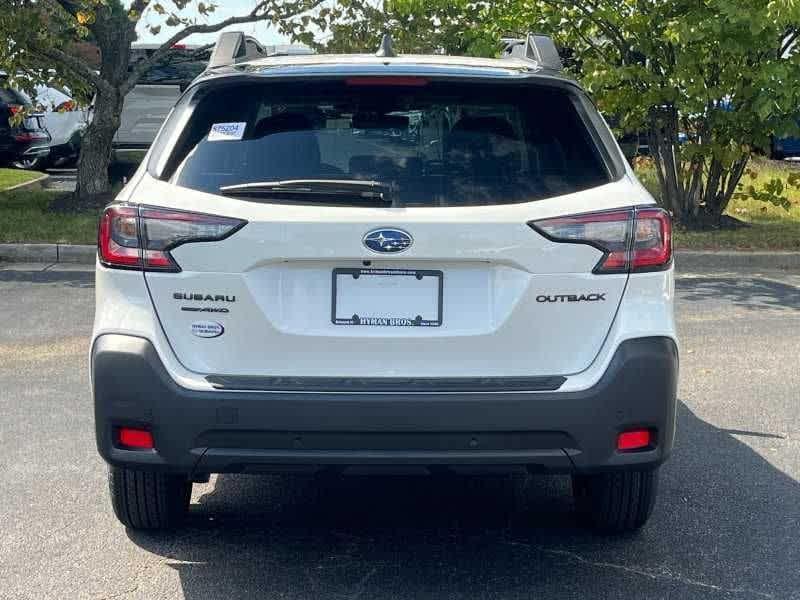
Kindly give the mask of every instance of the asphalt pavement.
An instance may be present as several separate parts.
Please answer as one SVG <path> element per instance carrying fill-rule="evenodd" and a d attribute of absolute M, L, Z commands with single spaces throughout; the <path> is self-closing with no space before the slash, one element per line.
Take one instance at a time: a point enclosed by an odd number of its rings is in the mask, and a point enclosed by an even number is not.
<path fill-rule="evenodd" d="M 113 517 L 107 495 L 105 466 L 95 452 L 88 361 L 94 292 L 92 272 L 81 267 L 0 266 L 0 599 L 71 599 L 392 599 L 800 598 L 800 273 L 686 274 L 678 280 L 678 313 L 682 352 L 678 438 L 673 458 L 663 467 L 659 500 L 650 523 L 638 534 L 614 538 L 599 537 L 581 529 L 573 517 L 568 478 L 560 476 L 476 478 L 349 478 L 319 481 L 294 477 L 217 476 L 207 485 L 195 485 L 189 527 L 173 536 L 127 532 Z"/>

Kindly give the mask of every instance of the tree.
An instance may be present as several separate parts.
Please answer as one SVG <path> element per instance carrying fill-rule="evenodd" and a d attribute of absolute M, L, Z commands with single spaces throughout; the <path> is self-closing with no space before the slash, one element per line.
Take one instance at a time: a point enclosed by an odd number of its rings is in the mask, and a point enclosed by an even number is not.
<path fill-rule="evenodd" d="M 744 173 L 753 150 L 769 148 L 771 135 L 796 131 L 800 96 L 800 56 L 794 43 L 800 33 L 800 4 L 767 0 L 581 0 L 575 1 L 543 0 L 533 4 L 520 2 L 512 22 L 543 27 L 581 58 L 580 78 L 607 114 L 619 116 L 626 130 L 646 130 L 663 203 L 686 226 L 718 224 Z"/>
<path fill-rule="evenodd" d="M 111 189 L 108 174 L 113 138 L 120 124 L 124 98 L 151 66 L 176 59 L 178 52 L 174 47 L 192 34 L 213 33 L 229 26 L 267 20 L 277 24 L 312 11 L 323 0 L 254 0 L 252 10 L 245 14 L 211 23 L 207 22 L 215 10 L 215 4 L 194 0 L 132 0 L 123 4 L 123 0 L 0 0 L 0 36 L 8 40 L 0 49 L 0 68 L 10 73 L 26 72 L 33 75 L 24 80 L 32 84 L 53 68 L 59 79 L 85 91 L 94 99 L 93 118 L 85 133 L 80 154 L 75 198 L 82 203 L 104 203 Z M 145 17 L 151 31 L 156 35 L 163 27 L 174 28 L 176 32 L 148 58 L 130 66 L 130 47 L 137 38 L 136 25 Z M 79 57 L 79 44 L 91 40 L 101 52 L 99 72 Z M 200 18 L 187 17 L 190 7 Z"/>
<path fill-rule="evenodd" d="M 314 23 L 316 29 L 330 32 L 321 42 L 315 40 L 310 30 L 295 31 L 295 37 L 321 51 L 341 53 L 357 53 L 377 49 L 383 34 L 390 34 L 398 51 L 411 54 L 434 53 L 438 52 L 455 55 L 488 56 L 494 55 L 498 51 L 497 40 L 487 38 L 488 33 L 481 21 L 493 18 L 491 3 L 478 3 L 461 0 L 385 0 L 377 4 L 374 0 L 339 0 L 332 12 L 328 14 L 329 20 L 317 18 Z"/>
<path fill-rule="evenodd" d="M 382 28 L 397 33 L 401 50 L 414 49 L 403 41 L 410 35 L 424 42 L 425 48 L 496 56 L 500 37 L 535 31 L 551 34 L 568 57 L 569 68 L 594 97 L 602 111 L 628 132 L 646 132 L 660 190 L 659 201 L 687 226 L 717 225 L 739 185 L 753 150 L 768 150 L 772 136 L 796 132 L 800 106 L 800 3 L 771 0 L 501 0 L 497 2 L 397 0 L 385 3 L 383 10 L 361 9 L 367 19 L 335 24 L 329 46 L 337 48 L 352 38 L 375 38 Z M 750 195 L 784 202 L 778 183 Z M 362 0 L 348 0 L 351 13 Z"/>

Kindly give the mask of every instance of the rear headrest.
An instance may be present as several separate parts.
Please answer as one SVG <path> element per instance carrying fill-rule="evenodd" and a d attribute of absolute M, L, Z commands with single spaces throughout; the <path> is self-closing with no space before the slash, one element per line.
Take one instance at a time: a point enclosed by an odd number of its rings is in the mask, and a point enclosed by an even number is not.
<path fill-rule="evenodd" d="M 517 137 L 510 122 L 508 120 L 498 117 L 464 117 L 457 122 L 452 129 L 451 133 L 456 133 L 463 132 L 491 134 L 516 140 Z"/>
<path fill-rule="evenodd" d="M 283 113 L 262 119 L 257 123 L 253 134 L 253 138 L 259 138 L 271 134 L 295 131 L 304 131 L 313 129 L 313 125 L 310 119 L 304 115 L 299 113 Z"/>
<path fill-rule="evenodd" d="M 520 143 L 511 123 L 502 117 L 483 116 L 481 117 L 464 117 L 455 124 L 447 138 L 446 146 L 447 158 L 450 169 L 465 170 L 473 176 L 484 177 L 493 177 L 502 176 L 518 172 L 520 168 Z"/>
<path fill-rule="evenodd" d="M 320 163 L 320 151 L 319 142 L 310 119 L 300 113 L 284 113 L 260 120 L 254 129 L 253 138 L 257 140 L 262 154 L 262 166 L 264 175 L 276 178 L 310 175 L 316 172 Z"/>

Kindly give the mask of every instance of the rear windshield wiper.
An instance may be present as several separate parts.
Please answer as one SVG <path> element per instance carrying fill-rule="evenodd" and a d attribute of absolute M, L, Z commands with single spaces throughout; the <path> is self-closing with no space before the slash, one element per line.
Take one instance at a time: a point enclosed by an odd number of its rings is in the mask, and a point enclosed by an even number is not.
<path fill-rule="evenodd" d="M 372 180 L 332 179 L 299 179 L 248 183 L 219 187 L 220 193 L 224 195 L 265 197 L 280 196 L 295 198 L 301 198 L 309 196 L 323 196 L 329 198 L 336 198 L 362 200 L 366 202 L 391 202 L 388 192 L 392 191 L 392 185 Z"/>

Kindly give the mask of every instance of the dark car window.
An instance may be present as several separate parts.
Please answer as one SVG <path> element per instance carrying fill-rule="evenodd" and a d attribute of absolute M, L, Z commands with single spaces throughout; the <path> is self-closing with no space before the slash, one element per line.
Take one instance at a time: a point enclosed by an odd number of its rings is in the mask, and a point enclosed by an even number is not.
<path fill-rule="evenodd" d="M 25 97 L 16 90 L 9 88 L 0 88 L 0 103 L 8 105 L 28 105 L 29 103 Z"/>
<path fill-rule="evenodd" d="M 563 90 L 529 85 L 505 86 L 430 81 L 413 87 L 386 86 L 367 81 L 303 84 L 232 86 L 207 93 L 200 99 L 163 175 L 177 185 L 217 194 L 221 187 L 245 183 L 300 179 L 349 179 L 378 181 L 389 186 L 398 203 L 413 206 L 483 205 L 522 202 L 560 195 L 607 183 L 610 174 L 570 95 Z"/>

